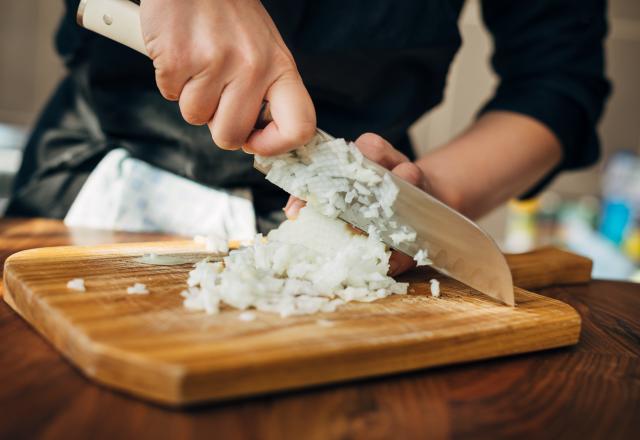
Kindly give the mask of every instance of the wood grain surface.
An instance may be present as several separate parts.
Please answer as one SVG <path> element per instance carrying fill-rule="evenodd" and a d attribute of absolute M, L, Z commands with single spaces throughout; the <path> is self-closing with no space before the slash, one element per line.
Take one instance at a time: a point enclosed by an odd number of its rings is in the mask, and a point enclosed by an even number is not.
<path fill-rule="evenodd" d="M 547 247 L 520 254 L 507 254 L 506 257 L 515 285 L 522 288 L 532 290 L 546 287 L 573 284 L 586 283 L 591 280 L 592 263 L 590 259 L 552 247 Z"/>
<path fill-rule="evenodd" d="M 179 292 L 184 289 L 188 272 L 196 262 L 208 256 L 191 241 L 77 247 L 50 247 L 20 252 L 6 259 L 4 272 L 5 300 L 88 376 L 104 384 L 156 401 L 172 405 L 183 405 L 320 384 L 571 345 L 577 343 L 580 327 L 579 315 L 568 305 L 516 288 L 517 308 L 504 306 L 467 287 L 428 268 L 406 275 L 404 280 L 412 282 L 409 295 L 391 297 L 371 303 L 350 303 L 334 313 L 284 318 L 270 313 L 256 312 L 256 321 L 244 322 L 239 319 L 240 312 L 229 308 L 214 316 L 184 309 Z M 174 266 L 152 266 L 136 260 L 145 253 L 181 256 L 186 264 Z M 534 259 L 521 261 L 519 269 L 525 278 L 534 279 L 537 268 Z M 151 293 L 145 296 L 127 295 L 126 288 L 137 282 L 145 283 Z M 85 279 L 86 294 L 67 289 L 66 282 L 77 277 Z M 440 279 L 442 298 L 431 298 L 428 281 L 431 277 Z M 553 254 L 560 266 L 564 254 Z"/>
<path fill-rule="evenodd" d="M 542 294 L 568 302 L 581 314 L 583 327 L 579 344 L 572 347 L 335 385 L 175 411 L 142 402 L 93 384 L 82 376 L 5 304 L 0 301 L 0 333 L 4 345 L 0 352 L 0 438 L 19 438 L 66 439 L 70 437 L 100 439 L 127 438 L 237 438 L 241 439 L 462 438 L 484 439 L 509 438 L 581 438 L 631 439 L 640 437 L 637 415 L 640 410 L 640 289 L 635 284 L 593 280 L 588 284 L 543 289 Z M 44 220 L 0 220 L 0 272 L 4 257 L 18 250 L 49 245 L 77 244 L 72 233 L 59 222 Z M 110 240 L 141 241 L 143 236 L 94 232 L 92 243 Z"/>

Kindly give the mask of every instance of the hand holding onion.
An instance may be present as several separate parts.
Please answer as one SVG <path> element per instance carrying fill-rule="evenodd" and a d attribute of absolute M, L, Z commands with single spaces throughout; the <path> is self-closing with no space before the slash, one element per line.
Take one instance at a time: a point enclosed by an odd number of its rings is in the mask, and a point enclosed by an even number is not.
<path fill-rule="evenodd" d="M 390 170 L 399 177 L 427 192 L 431 192 L 432 188 L 430 182 L 419 167 L 408 159 L 404 154 L 397 150 L 387 141 L 379 135 L 372 133 L 365 133 L 358 138 L 355 143 L 364 156 Z M 415 262 L 411 257 L 395 251 L 391 255 L 389 275 L 397 275 L 415 266 Z M 292 195 L 284 209 L 288 218 L 293 218 L 297 216 L 299 211 L 306 203 Z"/>

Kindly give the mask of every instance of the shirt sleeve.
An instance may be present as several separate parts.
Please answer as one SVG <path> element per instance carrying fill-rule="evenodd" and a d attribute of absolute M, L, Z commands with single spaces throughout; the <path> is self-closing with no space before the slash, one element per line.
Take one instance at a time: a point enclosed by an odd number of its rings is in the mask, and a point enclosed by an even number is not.
<path fill-rule="evenodd" d="M 483 20 L 493 35 L 494 47 L 492 66 L 500 78 L 500 83 L 494 95 L 481 111 L 502 110 L 517 112 L 534 118 L 548 127 L 561 142 L 564 154 L 561 164 L 523 197 L 530 196 L 541 190 L 559 171 L 584 167 L 595 163 L 599 157 L 599 140 L 596 131 L 596 125 L 602 113 L 605 101 L 610 92 L 610 85 L 604 74 L 604 55 L 603 42 L 607 29 L 605 0 L 539 0 L 531 2 L 524 2 L 509 0 L 482 0 Z"/>

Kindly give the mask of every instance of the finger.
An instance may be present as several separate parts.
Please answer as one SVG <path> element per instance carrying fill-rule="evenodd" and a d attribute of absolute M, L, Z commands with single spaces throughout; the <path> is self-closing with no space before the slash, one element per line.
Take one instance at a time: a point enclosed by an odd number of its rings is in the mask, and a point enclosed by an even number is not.
<path fill-rule="evenodd" d="M 400 252 L 396 251 L 392 251 L 390 258 L 389 265 L 390 265 L 389 274 L 391 276 L 395 276 L 407 271 L 415 267 L 415 261 L 410 257 Z"/>
<path fill-rule="evenodd" d="M 287 204 L 284 209 L 286 215 L 288 219 L 294 219 L 298 216 L 301 209 L 306 206 L 306 201 L 299 199 L 294 196 L 290 196 L 289 200 Z"/>
<path fill-rule="evenodd" d="M 152 61 L 155 68 L 155 73 L 156 83 L 163 97 L 168 100 L 173 101 L 178 100 L 185 85 L 190 77 L 186 69 L 180 68 L 183 64 L 178 55 L 174 56 L 168 54 L 161 57 L 156 58 Z"/>
<path fill-rule="evenodd" d="M 297 200 L 298 199 L 294 196 L 290 195 L 290 196 L 288 199 L 287 203 L 283 209 L 286 213 L 287 210 L 295 200 Z"/>
<path fill-rule="evenodd" d="M 398 165 L 392 169 L 392 173 L 415 186 L 425 191 L 429 190 L 426 179 L 422 171 L 415 163 L 411 162 L 405 162 Z"/>
<path fill-rule="evenodd" d="M 358 138 L 355 143 L 359 150 L 370 160 L 379 164 L 388 169 L 392 169 L 401 163 L 409 161 L 408 157 L 396 149 L 387 141 L 379 135 L 372 133 L 365 133 Z"/>
<path fill-rule="evenodd" d="M 209 125 L 213 139 L 217 146 L 223 149 L 239 149 L 243 147 L 254 128 L 258 115 L 265 91 L 252 82 L 246 79 L 239 79 L 227 85 L 222 92 L 217 109 Z"/>
<path fill-rule="evenodd" d="M 266 98 L 269 102 L 273 121 L 261 130 L 256 130 L 250 137 L 245 148 L 260 155 L 274 155 L 289 151 L 305 144 L 314 136 L 316 127 L 316 116 L 314 107 L 311 99 L 299 76 L 292 73 L 282 77 L 272 84 L 267 93 Z"/>
<path fill-rule="evenodd" d="M 210 74 L 202 74 L 191 79 L 186 83 L 180 95 L 179 102 L 181 113 L 186 122 L 193 125 L 202 125 L 206 124 L 211 120 L 217 109 L 223 85 L 214 81 Z"/>

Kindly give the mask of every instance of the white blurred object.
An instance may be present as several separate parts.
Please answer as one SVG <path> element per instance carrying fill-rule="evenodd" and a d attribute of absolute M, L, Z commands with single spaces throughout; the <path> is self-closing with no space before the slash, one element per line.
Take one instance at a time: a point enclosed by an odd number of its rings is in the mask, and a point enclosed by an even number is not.
<path fill-rule="evenodd" d="M 27 136 L 27 129 L 19 126 L 4 124 L 0 123 L 0 149 L 18 150 L 22 150 Z"/>
<path fill-rule="evenodd" d="M 4 124 L 0 124 L 0 216 L 2 216 L 8 203 L 9 194 L 13 179 L 20 166 L 22 157 L 22 152 L 27 134 L 26 129 L 17 126 Z"/>
<path fill-rule="evenodd" d="M 86 292 L 86 289 L 84 279 L 80 278 L 76 278 L 69 281 L 68 280 L 67 287 L 68 289 L 77 291 L 82 292 Z"/>
<path fill-rule="evenodd" d="M 596 232 L 585 222 L 577 218 L 571 218 L 564 222 L 563 227 L 563 239 L 568 248 L 572 251 L 590 258 L 593 262 L 592 278 L 596 279 L 628 280 L 632 277 L 636 269 L 631 261 L 623 255 L 617 247 L 611 242 Z"/>
<path fill-rule="evenodd" d="M 611 158 L 607 164 L 605 172 L 602 178 L 602 194 L 605 199 L 611 199 L 615 200 L 624 199 L 631 205 L 637 206 L 640 205 L 640 167 L 640 160 L 635 153 L 628 151 L 620 151 Z"/>
<path fill-rule="evenodd" d="M 144 283 L 135 283 L 134 285 L 127 288 L 127 294 L 132 295 L 149 295 L 149 291 Z"/>
<path fill-rule="evenodd" d="M 441 297 L 440 296 L 440 285 L 439 281 L 435 279 L 431 279 L 430 282 L 430 286 L 431 296 L 437 298 Z"/>
<path fill-rule="evenodd" d="M 207 252 L 210 252 L 224 254 L 228 253 L 229 249 L 228 240 L 224 238 L 217 235 L 212 235 L 206 236 L 196 235 L 193 240 L 198 244 L 204 245 Z"/>
<path fill-rule="evenodd" d="M 20 165 L 22 157 L 22 151 L 17 149 L 4 149 L 0 147 L 0 174 L 8 174 L 12 175 L 16 173 Z"/>
<path fill-rule="evenodd" d="M 187 236 L 202 235 L 214 235 L 231 240 L 250 240 L 256 235 L 255 216 L 249 190 L 229 191 L 212 189 L 153 166 L 143 161 L 133 158 L 124 149 L 110 151 L 91 174 L 72 205 L 64 221 L 67 226 L 136 232 L 153 231 Z"/>

